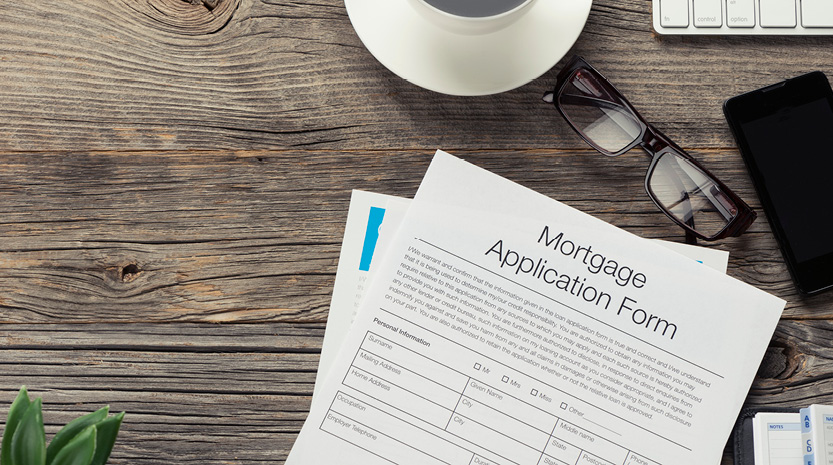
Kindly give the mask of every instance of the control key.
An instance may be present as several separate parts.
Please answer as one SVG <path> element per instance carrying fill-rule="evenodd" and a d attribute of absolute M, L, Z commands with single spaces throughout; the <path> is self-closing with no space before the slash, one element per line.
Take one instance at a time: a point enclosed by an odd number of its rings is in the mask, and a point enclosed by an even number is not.
<path fill-rule="evenodd" d="M 694 0 L 693 4 L 694 16 L 694 23 L 695 27 L 721 27 L 723 23 L 722 10 L 722 6 L 723 0 Z"/>

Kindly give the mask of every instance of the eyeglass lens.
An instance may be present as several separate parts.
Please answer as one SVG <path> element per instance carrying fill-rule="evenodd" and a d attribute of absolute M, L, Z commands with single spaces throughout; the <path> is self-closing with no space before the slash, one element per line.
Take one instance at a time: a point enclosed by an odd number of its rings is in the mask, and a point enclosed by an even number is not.
<path fill-rule="evenodd" d="M 661 153 L 648 176 L 647 184 L 652 197 L 667 211 L 683 223 L 707 237 L 712 237 L 722 231 L 738 212 L 738 208 L 713 180 L 687 159 L 673 152 Z"/>
<path fill-rule="evenodd" d="M 618 96 L 608 91 L 606 85 L 601 82 L 591 73 L 578 69 L 563 87 L 558 97 L 558 103 L 564 115 L 571 123 L 589 142 L 609 155 L 620 152 L 631 144 L 641 135 L 642 127 L 637 118 Z"/>

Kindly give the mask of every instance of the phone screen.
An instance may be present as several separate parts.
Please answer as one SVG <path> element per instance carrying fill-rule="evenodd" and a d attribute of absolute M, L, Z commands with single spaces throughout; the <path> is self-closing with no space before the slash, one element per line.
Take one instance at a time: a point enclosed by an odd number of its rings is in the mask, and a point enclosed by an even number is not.
<path fill-rule="evenodd" d="M 823 73 L 815 72 L 730 99 L 724 108 L 767 214 L 794 279 L 802 293 L 814 293 L 833 285 L 833 197 L 831 191 L 833 176 L 833 93 Z"/>

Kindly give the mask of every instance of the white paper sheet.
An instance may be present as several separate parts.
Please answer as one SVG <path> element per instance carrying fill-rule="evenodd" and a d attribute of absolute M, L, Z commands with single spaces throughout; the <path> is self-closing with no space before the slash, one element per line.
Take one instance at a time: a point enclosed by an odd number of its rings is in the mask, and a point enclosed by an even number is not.
<path fill-rule="evenodd" d="M 372 274 L 378 267 L 379 259 L 386 251 L 407 210 L 410 200 L 382 194 L 354 190 L 352 194 L 332 297 L 313 397 L 316 398 L 325 375 L 329 370 L 347 334 L 369 284 Z"/>
<path fill-rule="evenodd" d="M 293 465 L 324 464 L 493 464 L 674 465 L 718 463 L 729 432 L 785 303 L 649 241 L 637 237 L 443 153 L 437 154 L 379 270 L 286 464 Z M 569 276 L 565 290 L 555 284 Z"/>

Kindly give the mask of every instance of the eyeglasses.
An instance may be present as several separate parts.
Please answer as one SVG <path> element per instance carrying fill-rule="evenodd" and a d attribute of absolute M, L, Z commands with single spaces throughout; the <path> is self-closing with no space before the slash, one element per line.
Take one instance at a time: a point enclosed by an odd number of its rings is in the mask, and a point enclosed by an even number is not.
<path fill-rule="evenodd" d="M 749 206 L 691 156 L 644 119 L 618 91 L 600 73 L 578 56 L 574 56 L 559 74 L 554 90 L 544 95 L 544 102 L 553 103 L 574 130 L 592 147 L 607 156 L 619 156 L 639 144 L 652 158 L 645 180 L 645 188 L 649 196 L 661 211 L 685 230 L 687 242 L 694 243 L 696 238 L 711 241 L 731 236 L 741 236 L 758 216 Z"/>

